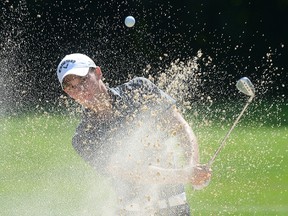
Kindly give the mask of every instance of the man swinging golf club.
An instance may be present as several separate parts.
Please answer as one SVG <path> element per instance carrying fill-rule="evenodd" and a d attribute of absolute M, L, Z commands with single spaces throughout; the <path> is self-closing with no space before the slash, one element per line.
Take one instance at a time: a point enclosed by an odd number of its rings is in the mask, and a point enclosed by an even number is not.
<path fill-rule="evenodd" d="M 79 155 L 112 182 L 117 195 L 118 201 L 114 215 L 164 215 L 173 216 L 190 215 L 189 205 L 187 204 L 184 184 L 191 183 L 194 188 L 200 189 L 208 185 L 211 177 L 211 170 L 199 164 L 198 145 L 193 131 L 176 108 L 175 101 L 146 78 L 135 78 L 128 82 L 113 88 L 107 87 L 102 80 L 102 73 L 100 67 L 95 65 L 94 61 L 84 54 L 74 53 L 64 57 L 57 67 L 57 74 L 62 88 L 68 95 L 85 108 L 82 120 L 77 129 L 72 142 L 73 146 Z"/>

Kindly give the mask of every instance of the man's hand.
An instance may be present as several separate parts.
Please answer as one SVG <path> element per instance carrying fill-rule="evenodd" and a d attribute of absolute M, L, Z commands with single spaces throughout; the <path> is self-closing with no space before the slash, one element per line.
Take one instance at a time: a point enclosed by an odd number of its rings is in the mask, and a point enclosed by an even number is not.
<path fill-rule="evenodd" d="M 212 170 L 205 165 L 198 165 L 193 168 L 193 174 L 191 179 L 191 183 L 192 183 L 194 189 L 199 190 L 207 186 L 208 186 L 209 183 L 211 179 L 212 174 Z"/>

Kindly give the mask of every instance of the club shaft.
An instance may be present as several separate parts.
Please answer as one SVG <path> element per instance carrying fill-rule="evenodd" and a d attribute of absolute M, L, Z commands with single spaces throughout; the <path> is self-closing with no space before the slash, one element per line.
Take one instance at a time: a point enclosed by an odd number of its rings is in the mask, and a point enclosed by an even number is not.
<path fill-rule="evenodd" d="M 252 101 L 254 96 L 251 96 L 245 105 L 241 112 L 238 116 L 230 129 L 226 134 L 222 141 L 221 141 L 220 145 L 211 158 L 207 165 L 210 168 L 214 162 L 215 160 L 215 159 L 220 152 L 223 148 L 226 142 L 226 141 L 231 133 L 235 127 L 236 125 L 239 121 L 241 117 L 244 113 L 247 108 Z"/>

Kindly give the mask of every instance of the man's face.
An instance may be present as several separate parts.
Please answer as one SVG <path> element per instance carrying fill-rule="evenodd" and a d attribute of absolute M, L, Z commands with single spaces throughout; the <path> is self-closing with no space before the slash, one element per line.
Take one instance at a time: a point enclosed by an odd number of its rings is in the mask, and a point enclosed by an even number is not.
<path fill-rule="evenodd" d="M 95 98 L 98 92 L 99 93 L 98 88 L 99 90 L 99 84 L 95 74 L 94 71 L 90 71 L 86 76 L 80 77 L 82 76 L 71 75 L 67 75 L 64 80 L 63 85 L 64 91 L 77 102 L 85 106 L 89 104 L 94 103 L 96 98 Z"/>

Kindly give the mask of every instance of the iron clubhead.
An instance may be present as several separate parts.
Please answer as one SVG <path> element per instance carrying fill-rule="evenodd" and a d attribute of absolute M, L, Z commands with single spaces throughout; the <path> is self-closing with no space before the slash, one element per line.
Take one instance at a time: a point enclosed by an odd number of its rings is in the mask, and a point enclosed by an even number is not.
<path fill-rule="evenodd" d="M 237 81 L 236 86 L 238 90 L 246 95 L 253 97 L 255 96 L 255 90 L 254 86 L 250 80 L 247 77 L 243 77 Z"/>

